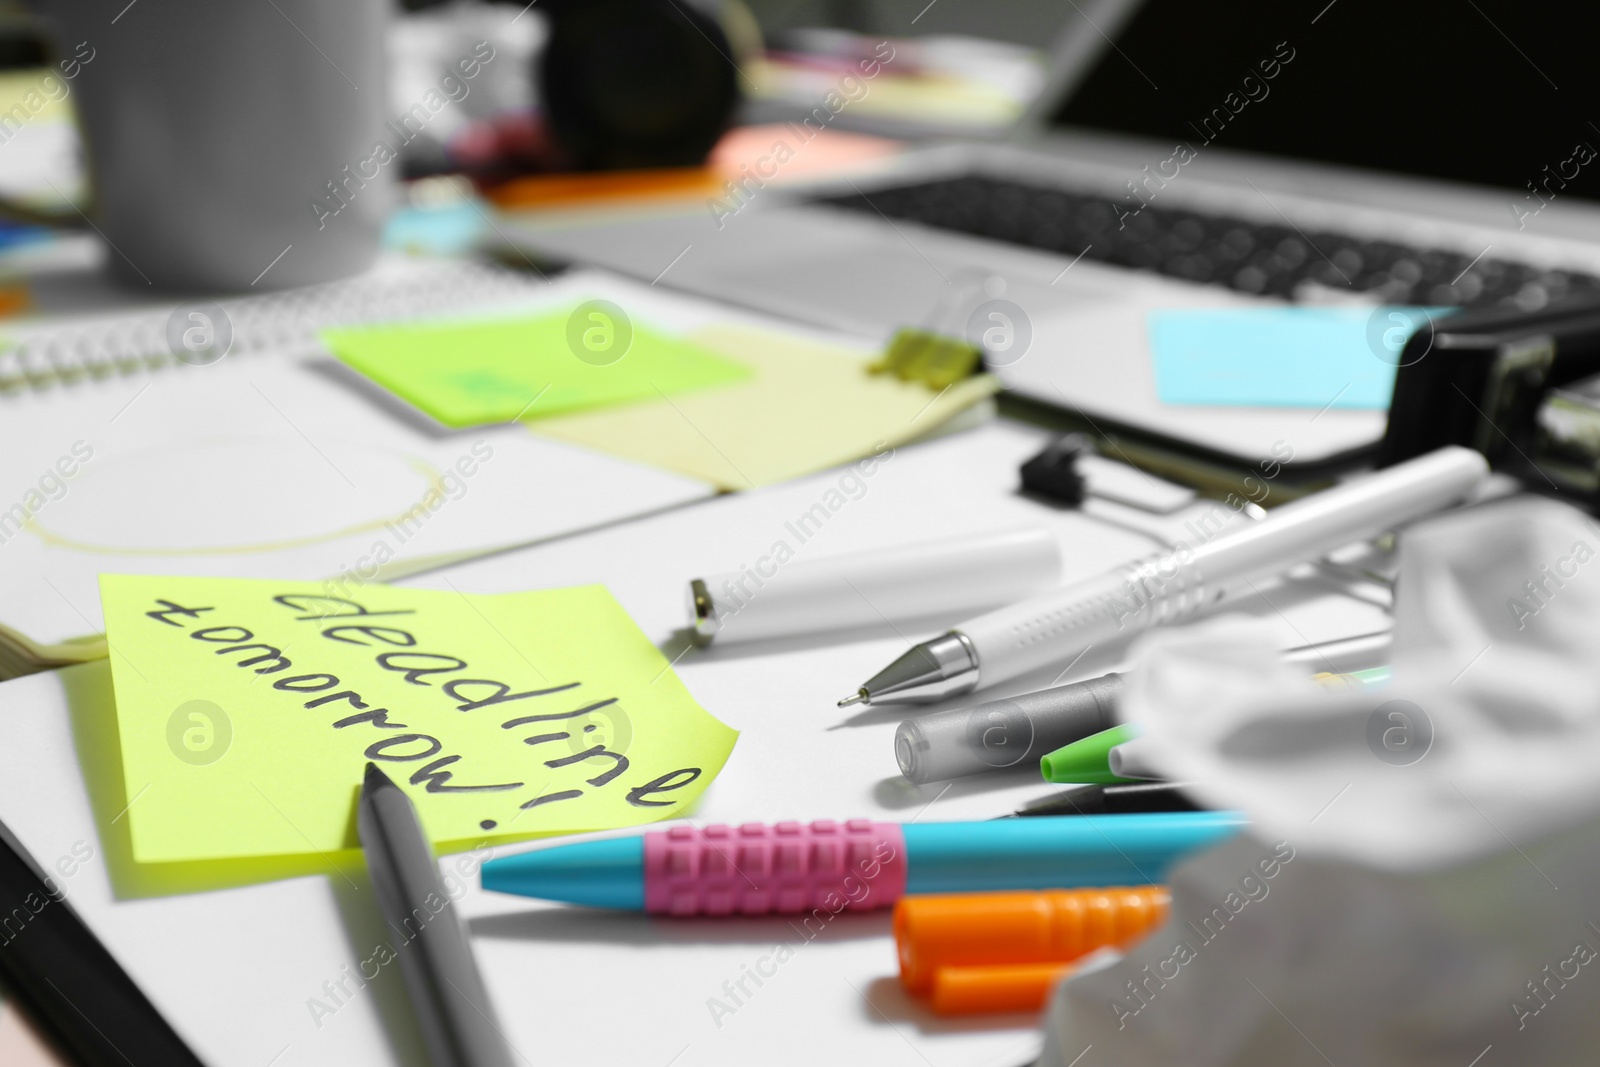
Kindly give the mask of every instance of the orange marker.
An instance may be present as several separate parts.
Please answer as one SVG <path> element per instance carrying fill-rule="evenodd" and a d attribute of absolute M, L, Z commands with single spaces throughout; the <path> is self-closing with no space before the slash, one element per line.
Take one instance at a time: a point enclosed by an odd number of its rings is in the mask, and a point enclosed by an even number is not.
<path fill-rule="evenodd" d="M 1164 886 L 1137 887 L 915 896 L 905 897 L 896 904 L 893 926 L 898 950 L 902 985 L 911 993 L 925 996 L 933 989 L 935 970 L 946 967 L 988 967 L 1017 964 L 1066 963 L 1105 946 L 1124 948 L 1166 920 L 1171 895 Z"/>
<path fill-rule="evenodd" d="M 1009 1012 L 1037 1012 L 1045 1006 L 1052 988 L 1059 979 L 1074 969 L 1074 965 L 1067 963 L 1033 963 L 966 967 L 941 967 L 934 974 L 930 999 L 933 1010 L 941 1016 Z"/>

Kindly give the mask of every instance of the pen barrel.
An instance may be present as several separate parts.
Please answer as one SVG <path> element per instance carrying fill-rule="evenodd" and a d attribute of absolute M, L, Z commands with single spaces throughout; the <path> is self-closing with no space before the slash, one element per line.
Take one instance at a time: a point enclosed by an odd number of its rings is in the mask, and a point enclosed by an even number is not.
<path fill-rule="evenodd" d="M 829 917 L 843 910 L 869 910 L 891 906 L 904 894 L 907 877 L 907 852 L 900 825 L 857 819 L 841 822 L 818 820 L 805 825 L 794 820 L 772 824 L 712 825 L 701 828 L 682 825 L 644 835 L 644 910 L 678 916 L 820 912 Z"/>
<path fill-rule="evenodd" d="M 90 1065 L 159 1064 L 163 1067 L 201 1067 L 201 1062 L 72 907 L 65 890 L 41 869 L 8 828 L 0 822 L 0 972 L 8 999 L 20 1004 L 33 1021 L 73 1063 Z M 37 1062 L 58 1062 L 41 1051 Z M 9 1039 L 3 1043 L 16 1054 L 16 1045 Z"/>
<path fill-rule="evenodd" d="M 1385 665 L 1390 657 L 1393 640 L 1392 629 L 1334 640 L 1323 641 L 1289 650 L 1282 657 L 1285 663 L 1300 665 L 1317 672 L 1347 673 L 1368 671 Z"/>
<path fill-rule="evenodd" d="M 978 652 L 980 685 L 989 685 L 1072 658 L 1094 645 L 1124 640 L 1148 628 L 1187 619 L 1237 594 L 1252 579 L 1276 575 L 1290 567 L 1432 513 L 1467 498 L 1488 473 L 1484 457 L 1469 449 L 1451 446 L 1279 507 L 1259 522 L 1225 533 L 1197 546 L 1182 545 L 1096 577 L 988 613 L 959 626 Z"/>
<path fill-rule="evenodd" d="M 965 823 L 908 823 L 902 827 L 906 853 L 910 858 L 905 893 L 916 894 L 1094 887 L 1144 884 L 1164 879 L 1169 865 L 1187 854 L 1233 837 L 1246 823 L 1237 812 L 1192 812 L 1165 814 L 1045 817 Z"/>
<path fill-rule="evenodd" d="M 978 685 L 988 686 L 1070 659 L 1092 647 L 1125 639 L 1154 623 L 1193 613 L 1197 606 L 1199 576 L 1175 561 L 1169 568 L 1166 555 L 1143 560 L 978 617 L 960 625 L 957 630 L 969 638 L 978 655 Z"/>
<path fill-rule="evenodd" d="M 1484 457 L 1471 449 L 1450 446 L 1277 507 L 1261 522 L 1248 525 L 1193 549 L 1193 564 L 1211 584 L 1234 583 L 1244 578 L 1275 574 L 1338 548 L 1422 518 L 1466 499 L 1489 472 Z"/>
<path fill-rule="evenodd" d="M 1047 891 L 915 896 L 905 898 L 896 905 L 893 924 L 902 984 L 913 994 L 925 994 L 932 988 L 936 971 L 949 967 L 1068 962 L 1104 947 L 1125 947 L 1165 922 L 1170 906 L 1170 892 L 1160 885 Z"/>
<path fill-rule="evenodd" d="M 1012 766 L 1033 765 L 1046 753 L 1113 726 L 1123 678 L 1116 673 L 1086 681 L 968 707 L 930 714 L 903 722 L 896 731 L 895 751 L 902 773 L 914 783 L 944 780 Z"/>
<path fill-rule="evenodd" d="M 510 1067 L 511 1060 L 465 934 L 409 798 L 395 786 L 364 790 L 357 809 L 358 829 L 379 910 L 391 932 L 396 958 L 432 1064 L 442 1067 Z"/>
<path fill-rule="evenodd" d="M 1111 815 L 1184 812 L 1208 810 L 1191 800 L 1185 790 L 1193 787 L 1186 783 L 1144 781 L 1104 785 L 1092 785 L 1062 792 L 1048 799 L 1028 805 L 1009 817 L 1033 817 L 1067 815 Z M 1119 777 L 1130 777 L 1119 772 L 1113 766 L 1112 771 Z"/>
<path fill-rule="evenodd" d="M 700 579 L 690 584 L 690 621 L 700 638 L 718 643 L 882 625 L 885 620 L 936 620 L 948 624 L 970 613 L 1022 599 L 1054 585 L 1059 580 L 1060 558 L 1057 541 L 1043 528 L 1023 528 L 796 562 L 781 553 L 760 557 L 753 566 Z"/>

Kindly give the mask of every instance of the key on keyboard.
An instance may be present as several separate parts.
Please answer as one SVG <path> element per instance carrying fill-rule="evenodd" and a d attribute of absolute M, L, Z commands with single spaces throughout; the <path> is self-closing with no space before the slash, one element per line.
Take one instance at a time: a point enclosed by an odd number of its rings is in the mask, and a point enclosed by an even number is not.
<path fill-rule="evenodd" d="M 1104 197 L 976 175 L 970 175 L 818 200 L 822 203 L 1060 253 L 1261 295 L 1306 300 L 1317 287 L 1374 294 L 1386 303 L 1470 307 L 1509 303 L 1533 311 L 1553 301 L 1589 294 L 1600 296 L 1600 277 L 1577 271 L 1547 270 L 1518 262 L 1415 247 L 1330 232 L 1303 233 L 1293 227 L 1151 205 L 1133 214 Z"/>

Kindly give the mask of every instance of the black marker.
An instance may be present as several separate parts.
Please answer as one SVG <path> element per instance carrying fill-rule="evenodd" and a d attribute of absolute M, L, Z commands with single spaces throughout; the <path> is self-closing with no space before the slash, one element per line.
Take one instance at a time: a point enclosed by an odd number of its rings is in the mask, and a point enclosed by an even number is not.
<path fill-rule="evenodd" d="M 997 817 L 1002 819 L 1038 816 L 1102 815 L 1204 811 L 1183 792 L 1189 783 L 1153 782 L 1139 783 L 1082 787 L 1027 805 L 1010 815 Z"/>
<path fill-rule="evenodd" d="M 120 1067 L 154 1065 L 165 1067 L 202 1067 L 200 1061 L 70 906 L 63 891 L 45 875 L 9 829 L 0 822 L 0 915 L 6 918 L 0 933 L 0 979 L 59 1050 L 82 1067 Z"/>

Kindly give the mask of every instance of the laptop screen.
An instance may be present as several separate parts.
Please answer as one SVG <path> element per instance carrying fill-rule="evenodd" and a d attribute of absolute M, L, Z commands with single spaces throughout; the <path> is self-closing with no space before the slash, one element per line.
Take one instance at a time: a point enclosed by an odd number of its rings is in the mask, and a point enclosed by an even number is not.
<path fill-rule="evenodd" d="M 1285 0 L 1148 0 L 1129 20 L 1053 117 L 1052 124 L 1155 137 L 1203 153 L 1207 145 L 1515 189 L 1512 206 L 1532 210 L 1555 195 L 1600 198 L 1600 70 L 1593 55 L 1600 40 L 1600 5 L 1548 5 L 1520 0 Z"/>

